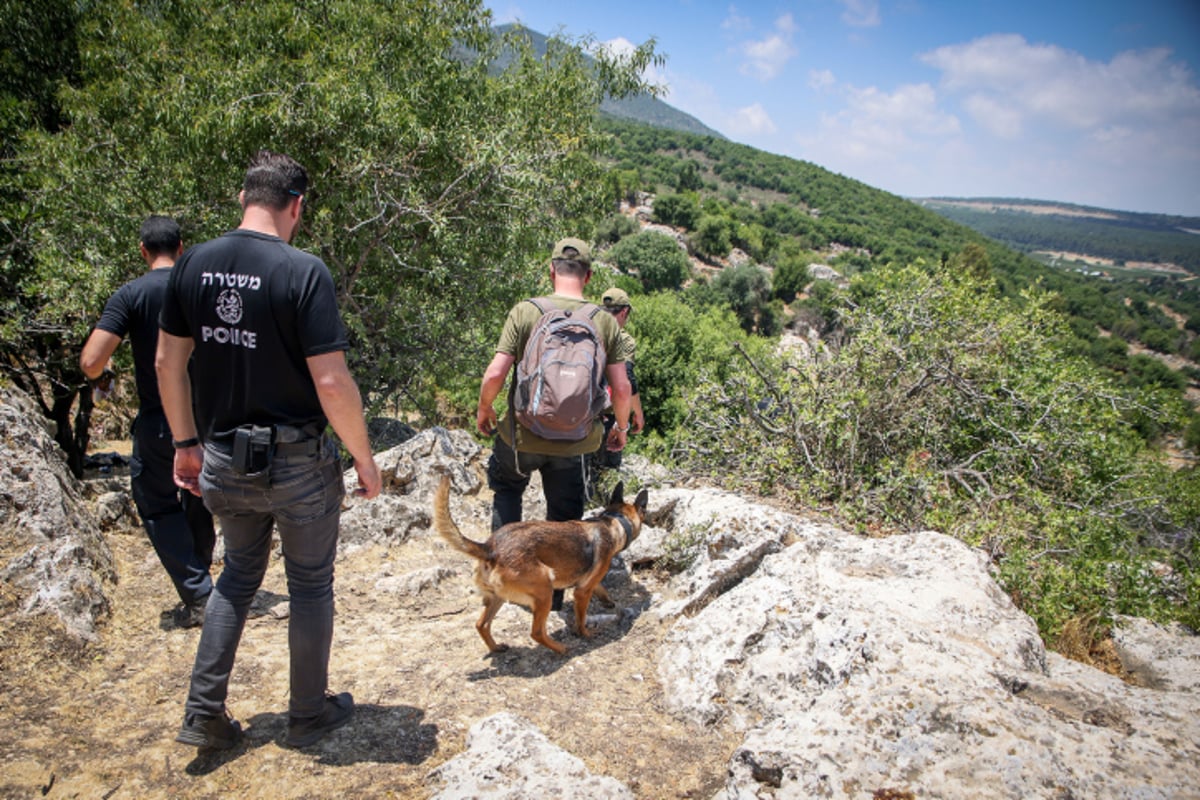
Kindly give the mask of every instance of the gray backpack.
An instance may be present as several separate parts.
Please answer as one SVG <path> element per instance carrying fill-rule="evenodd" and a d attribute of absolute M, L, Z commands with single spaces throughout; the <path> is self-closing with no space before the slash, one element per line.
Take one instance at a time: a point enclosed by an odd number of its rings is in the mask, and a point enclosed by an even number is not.
<path fill-rule="evenodd" d="M 555 308 L 547 298 L 529 300 L 542 314 L 532 330 L 515 372 L 512 405 L 517 421 L 538 436 L 552 440 L 578 441 L 588 437 L 595 419 L 604 408 L 608 396 L 602 384 L 607 360 L 605 347 L 594 323 L 594 317 L 601 309 L 590 302 L 569 310 Z"/>

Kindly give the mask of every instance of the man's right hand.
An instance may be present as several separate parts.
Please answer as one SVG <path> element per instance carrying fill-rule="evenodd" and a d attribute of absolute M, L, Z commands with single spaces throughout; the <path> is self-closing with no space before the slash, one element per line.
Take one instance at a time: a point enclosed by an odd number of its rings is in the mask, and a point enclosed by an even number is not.
<path fill-rule="evenodd" d="M 188 491 L 197 497 L 201 496 L 201 492 L 198 479 L 203 465 L 204 450 L 202 445 L 197 444 L 190 447 L 176 449 L 174 459 L 174 481 L 177 486 Z"/>
<path fill-rule="evenodd" d="M 358 477 L 359 488 L 354 491 L 355 496 L 365 499 L 372 499 L 380 494 L 382 486 L 381 477 L 376 463 L 373 458 L 363 461 L 355 458 L 354 467 Z"/>
<path fill-rule="evenodd" d="M 496 433 L 497 425 L 497 416 L 494 408 L 490 405 L 480 405 L 477 409 L 477 428 L 479 432 L 486 436 L 491 436 Z"/>

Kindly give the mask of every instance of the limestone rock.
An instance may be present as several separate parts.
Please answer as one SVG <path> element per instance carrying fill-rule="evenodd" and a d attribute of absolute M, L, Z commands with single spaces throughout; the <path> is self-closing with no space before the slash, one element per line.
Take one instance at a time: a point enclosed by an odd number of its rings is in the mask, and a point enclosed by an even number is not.
<path fill-rule="evenodd" d="M 54 613 L 70 635 L 86 640 L 94 639 L 96 621 L 110 611 L 105 586 L 116 579 L 111 552 L 101 534 L 101 526 L 84 500 L 80 485 L 67 468 L 64 456 L 42 421 L 42 415 L 30 398 L 13 388 L 0 388 L 0 481 L 0 578 L 14 588 L 23 614 Z"/>
<path fill-rule="evenodd" d="M 522 717 L 506 712 L 483 719 L 470 728 L 466 751 L 430 773 L 429 782 L 444 784 L 433 800 L 542 800 L 546 798 L 577 798 L 581 800 L 633 800 L 634 794 L 621 783 L 609 777 L 592 775 L 580 759 L 556 747 L 534 726 Z"/>

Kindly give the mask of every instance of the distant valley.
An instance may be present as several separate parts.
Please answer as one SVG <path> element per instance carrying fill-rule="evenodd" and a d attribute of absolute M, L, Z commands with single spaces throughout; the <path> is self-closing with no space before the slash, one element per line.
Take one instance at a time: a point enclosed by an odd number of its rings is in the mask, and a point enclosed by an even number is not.
<path fill-rule="evenodd" d="M 939 198 L 913 198 L 917 203 L 1049 265 L 1096 277 L 1116 276 L 1151 279 L 1161 277 L 1189 280 L 1200 274 L 1200 218 L 1127 212 L 1048 201 L 1002 198 Z"/>

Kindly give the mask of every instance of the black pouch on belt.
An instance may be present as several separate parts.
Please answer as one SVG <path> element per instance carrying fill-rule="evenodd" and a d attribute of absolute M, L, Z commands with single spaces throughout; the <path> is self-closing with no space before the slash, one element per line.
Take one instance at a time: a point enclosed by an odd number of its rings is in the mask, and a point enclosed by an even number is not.
<path fill-rule="evenodd" d="M 251 477 L 264 477 L 269 475 L 272 457 L 274 433 L 271 427 L 245 425 L 235 429 L 232 456 L 232 468 L 235 473 Z"/>

